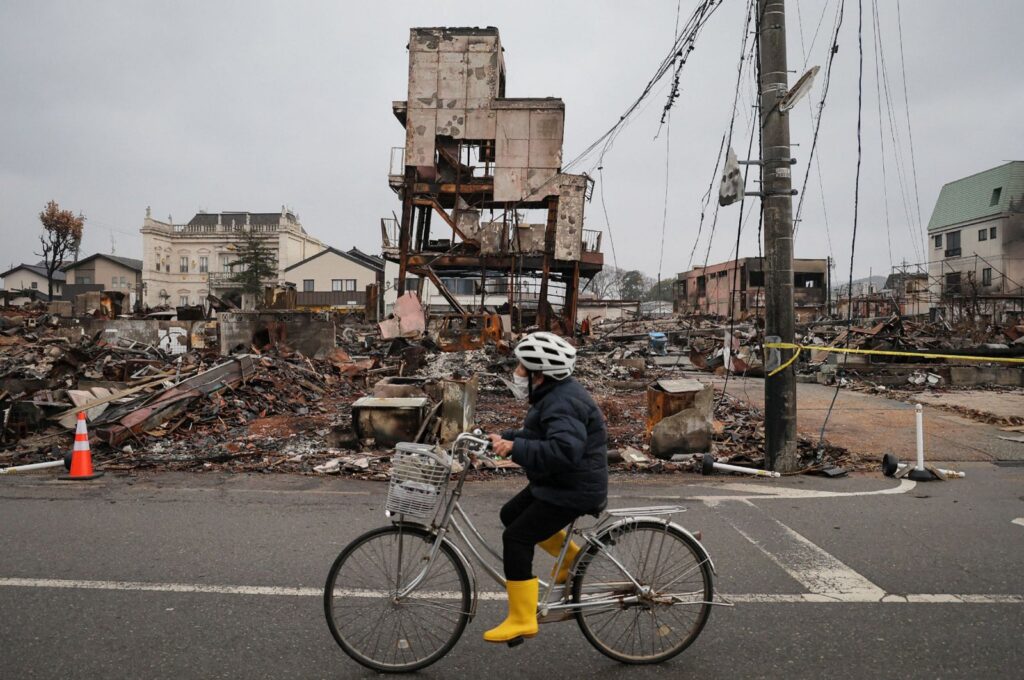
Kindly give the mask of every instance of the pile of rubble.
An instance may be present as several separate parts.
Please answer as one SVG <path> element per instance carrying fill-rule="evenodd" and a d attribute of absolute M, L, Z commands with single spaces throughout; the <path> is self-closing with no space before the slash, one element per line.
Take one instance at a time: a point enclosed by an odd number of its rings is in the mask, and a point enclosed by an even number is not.
<path fill-rule="evenodd" d="M 0 467 L 61 457 L 69 447 L 77 412 L 86 411 L 96 461 L 107 470 L 209 470 L 341 474 L 386 479 L 395 442 L 449 443 L 457 433 L 477 426 L 491 433 L 518 427 L 529 405 L 512 396 L 507 378 L 514 363 L 504 342 L 469 351 L 442 352 L 428 335 L 383 337 L 376 326 L 346 326 L 338 331 L 333 348 L 314 359 L 269 338 L 264 346 L 237 346 L 234 354 L 223 356 L 214 341 L 179 353 L 101 332 L 89 338 L 75 321 L 41 313 L 0 314 Z M 713 453 L 720 461 L 763 466 L 763 415 L 730 396 L 711 397 L 712 389 L 682 371 L 694 369 L 689 349 L 703 341 L 710 347 L 720 331 L 711 320 L 701 319 L 681 324 L 677 321 L 633 322 L 594 332 L 581 346 L 577 377 L 593 394 L 607 417 L 611 463 L 623 471 L 666 472 L 697 469 L 691 454 Z M 834 464 L 858 466 L 846 451 L 802 441 L 801 450 L 806 467 Z M 734 327 L 726 361 L 744 360 L 741 350 L 756 332 L 749 327 Z M 480 475 L 515 474 L 519 468 L 510 461 L 477 461 Z M 683 382 L 691 385 L 670 398 L 650 393 L 677 389 Z M 654 403 L 674 401 L 672 409 Z M 699 405 L 690 398 L 700 392 Z"/>

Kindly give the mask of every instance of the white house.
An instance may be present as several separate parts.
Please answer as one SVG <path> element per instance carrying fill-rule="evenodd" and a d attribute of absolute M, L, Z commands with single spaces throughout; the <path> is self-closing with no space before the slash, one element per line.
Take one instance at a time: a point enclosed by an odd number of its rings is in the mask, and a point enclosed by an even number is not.
<path fill-rule="evenodd" d="M 277 257 L 278 277 L 267 285 L 284 285 L 286 268 L 324 250 L 327 246 L 306 232 L 295 214 L 283 207 L 279 213 L 224 212 L 220 213 L 199 212 L 185 224 L 174 224 L 170 216 L 166 222 L 154 219 L 148 207 L 141 231 L 143 235 L 143 300 L 149 306 L 180 306 L 200 304 L 210 292 L 221 296 L 240 285 L 230 281 L 234 274 L 232 267 L 237 258 L 242 233 L 247 231 L 259 234 Z"/>
<path fill-rule="evenodd" d="M 48 293 L 48 281 L 44 264 L 42 261 L 34 265 L 23 263 L 5 272 L 0 275 L 3 280 L 2 287 L 7 291 L 37 290 L 44 294 Z M 58 268 L 53 274 L 54 284 L 53 294 L 55 298 L 61 295 L 62 289 L 66 279 L 65 273 Z"/>

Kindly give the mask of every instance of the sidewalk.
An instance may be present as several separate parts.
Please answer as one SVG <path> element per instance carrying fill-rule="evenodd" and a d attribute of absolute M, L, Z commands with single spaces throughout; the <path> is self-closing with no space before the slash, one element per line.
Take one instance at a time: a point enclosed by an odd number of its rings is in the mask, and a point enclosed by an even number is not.
<path fill-rule="evenodd" d="M 880 455 L 891 452 L 906 462 L 916 457 L 914 405 L 876 395 L 840 389 L 824 436 L 833 443 L 862 454 Z M 1000 435 L 1008 435 L 995 426 L 973 421 L 950 412 L 924 405 L 925 456 L 928 461 L 1024 461 L 1024 444 L 1000 439 Z M 814 437 L 818 436 L 835 391 L 834 387 L 798 382 L 798 405 L 797 426 L 800 433 Z M 741 378 L 733 376 L 728 380 L 727 392 L 759 408 L 764 408 L 764 380 L 759 378 Z M 715 388 L 721 390 L 725 382 L 724 378 L 714 378 Z"/>

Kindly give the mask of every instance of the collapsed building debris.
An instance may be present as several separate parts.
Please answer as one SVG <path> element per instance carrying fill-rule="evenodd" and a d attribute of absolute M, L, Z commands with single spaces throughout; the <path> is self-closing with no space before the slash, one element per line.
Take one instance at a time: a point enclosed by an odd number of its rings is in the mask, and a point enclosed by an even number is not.
<path fill-rule="evenodd" d="M 319 326 L 317 333 L 334 335 L 334 348 L 321 352 L 322 338 L 309 344 L 312 357 L 289 346 L 292 332 L 253 332 L 247 343 L 236 330 L 235 354 L 222 355 L 224 323 L 202 324 L 203 342 L 194 342 L 198 329 L 192 326 L 183 348 L 144 342 L 131 338 L 155 339 L 110 320 L 108 328 L 85 328 L 78 321 L 47 316 L 4 314 L 0 334 L 0 406 L 4 414 L 0 464 L 33 463 L 62 455 L 76 412 L 87 411 L 97 463 L 108 470 L 212 470 L 349 474 L 381 479 L 387 476 L 390 449 L 397 441 L 444 442 L 472 426 L 495 432 L 518 426 L 528 405 L 512 396 L 506 381 L 514 362 L 507 350 L 514 339 L 503 329 L 499 340 L 469 351 L 442 352 L 414 295 L 403 313 L 415 326 L 393 338 L 374 325 Z M 728 396 L 715 396 L 709 386 L 694 379 L 684 343 L 720 336 L 721 330 L 705 319 L 601 323 L 581 342 L 577 378 L 590 389 L 606 414 L 611 445 L 610 462 L 621 469 L 642 472 L 697 470 L 685 454 L 709 451 L 730 464 L 763 465 L 761 414 Z M 481 475 L 516 472 L 513 461 L 477 461 Z M 803 447 L 809 466 L 821 457 L 821 450 L 807 442 Z M 826 457 L 833 462 L 847 460 L 846 451 L 829 451 Z M 651 343 L 651 332 L 664 334 L 665 343 Z"/>

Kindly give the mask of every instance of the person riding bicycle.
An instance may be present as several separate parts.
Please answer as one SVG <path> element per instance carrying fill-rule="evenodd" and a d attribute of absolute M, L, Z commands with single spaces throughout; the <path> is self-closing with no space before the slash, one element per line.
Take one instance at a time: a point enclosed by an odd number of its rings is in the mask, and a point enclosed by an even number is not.
<path fill-rule="evenodd" d="M 501 508 L 500 516 L 503 526 L 503 562 L 508 598 L 508 616 L 500 625 L 484 633 L 484 640 L 492 642 L 505 642 L 537 635 L 538 579 L 534 576 L 532 567 L 535 543 L 557 559 L 567 538 L 564 527 L 576 518 L 602 508 L 607 503 L 607 431 L 604 416 L 592 397 L 571 375 L 575 367 L 576 349 L 562 338 L 549 332 L 535 332 L 525 337 L 513 350 L 519 363 L 513 374 L 514 384 L 531 404 L 522 428 L 489 435 L 495 455 L 510 458 L 526 471 L 529 484 Z M 564 583 L 579 547 L 570 540 L 560 571 L 552 574 L 556 583 Z"/>

